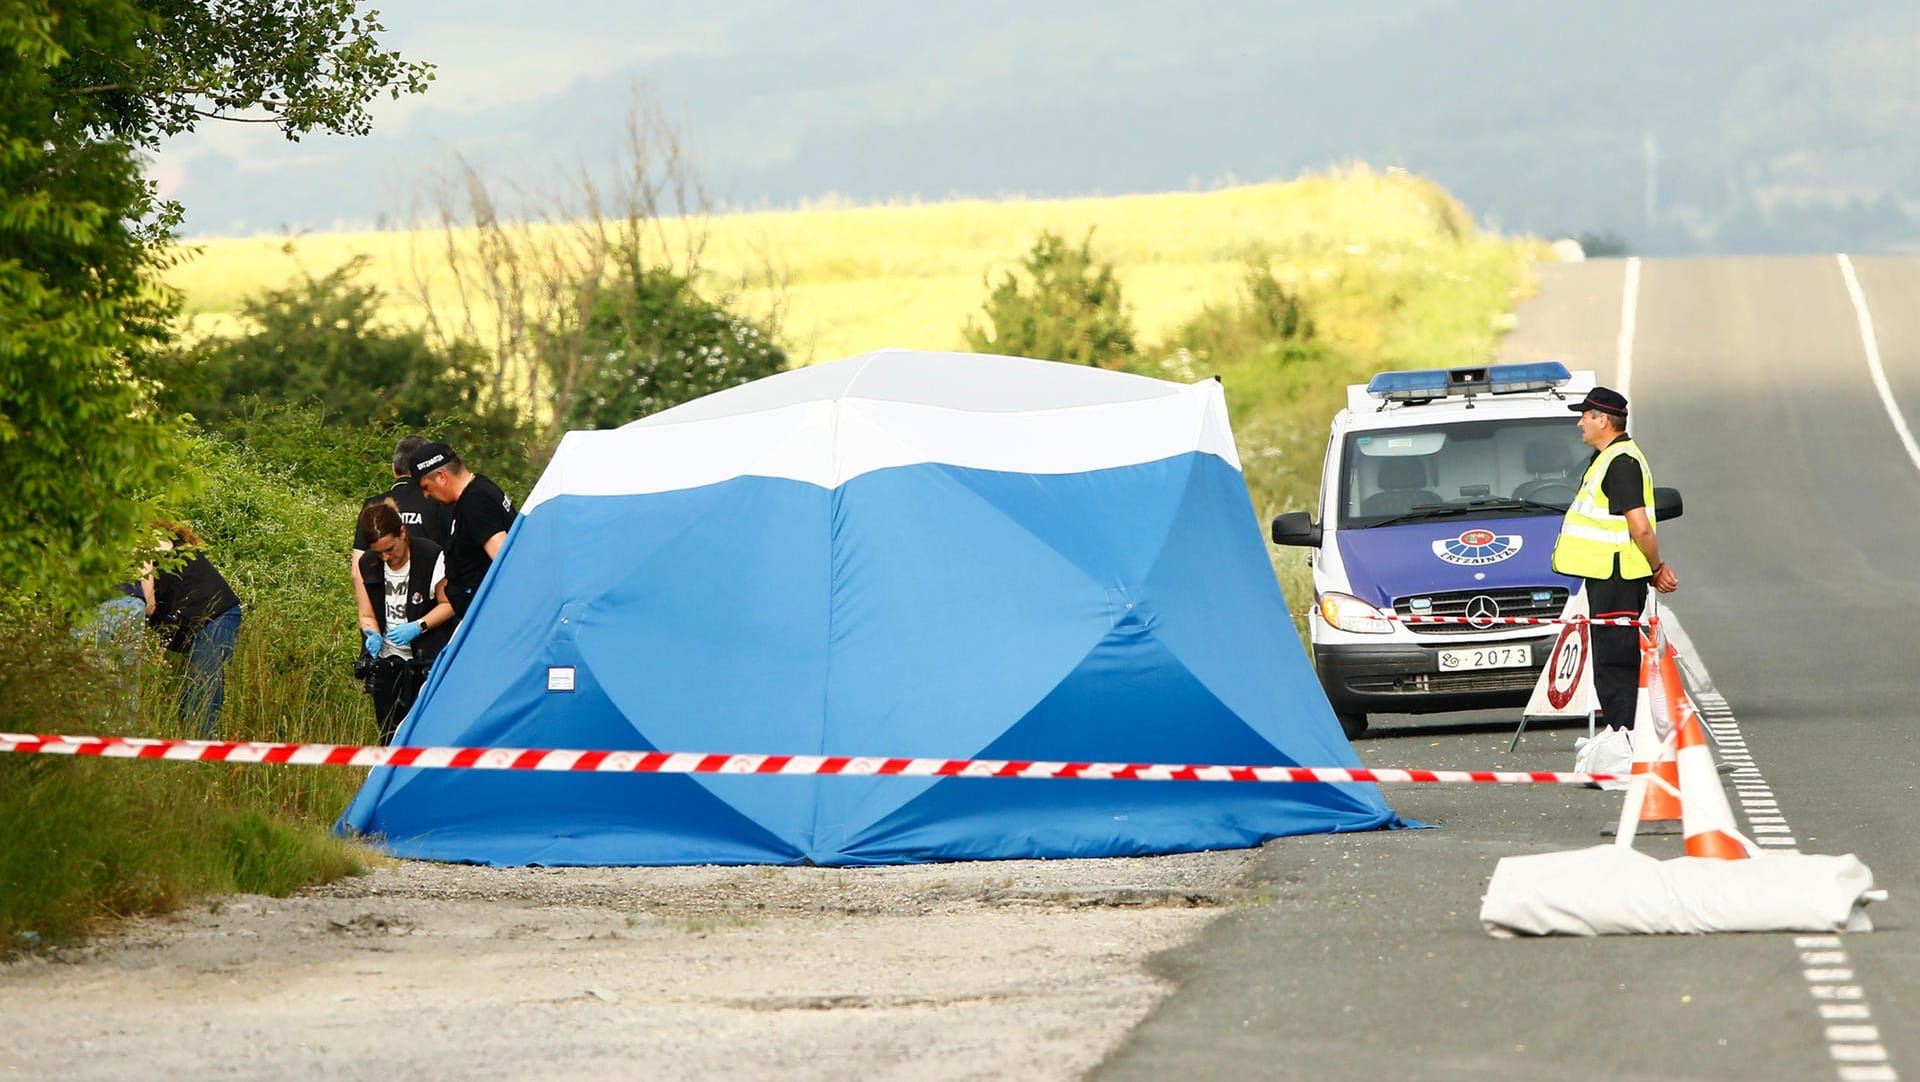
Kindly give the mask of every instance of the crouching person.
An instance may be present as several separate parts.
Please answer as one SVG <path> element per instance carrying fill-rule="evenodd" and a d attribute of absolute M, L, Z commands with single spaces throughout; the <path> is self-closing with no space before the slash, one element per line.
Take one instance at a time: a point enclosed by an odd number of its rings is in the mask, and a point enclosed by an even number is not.
<path fill-rule="evenodd" d="M 442 590 L 446 567 L 440 547 L 423 538 L 410 538 L 393 501 L 382 501 L 366 505 L 360 516 L 360 537 L 370 538 L 368 551 L 360 559 L 361 583 L 358 593 L 359 621 L 365 653 L 360 667 L 372 698 L 382 744 L 390 743 L 417 696 L 433 658 L 452 636 L 455 615 Z"/>
<path fill-rule="evenodd" d="M 156 546 L 163 551 L 180 551 L 185 561 L 176 569 L 160 570 L 154 562 L 147 562 L 139 584 L 148 625 L 164 633 L 168 650 L 185 656 L 186 678 L 183 700 L 184 715 L 197 721 L 201 739 L 216 739 L 224 701 L 225 668 L 234 651 L 243 616 L 240 600 L 225 579 L 202 553 L 203 540 L 187 526 L 168 520 L 152 523 L 161 534 Z"/>

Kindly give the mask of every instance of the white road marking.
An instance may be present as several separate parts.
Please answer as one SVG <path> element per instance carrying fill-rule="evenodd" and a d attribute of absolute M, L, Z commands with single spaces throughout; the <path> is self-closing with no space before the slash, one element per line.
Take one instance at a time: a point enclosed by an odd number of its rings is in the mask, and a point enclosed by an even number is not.
<path fill-rule="evenodd" d="M 1824 1038 L 1840 1082 L 1900 1082 L 1872 1018 L 1872 1010 L 1839 935 L 1806 935 L 1793 939 L 1804 980 L 1824 1026 Z M 1797 844 L 1772 790 L 1753 763 L 1737 721 L 1725 699 L 1714 689 L 1704 664 L 1688 643 L 1681 657 L 1688 681 L 1699 678 L 1694 688 L 1702 714 L 1712 719 L 1709 727 L 1723 748 L 1722 759 L 1742 763 L 1731 780 L 1754 843 L 1772 850 L 1798 853 Z M 1661 626 L 1677 643 L 1687 642 L 1677 617 L 1669 610 L 1662 615 Z"/>
<path fill-rule="evenodd" d="M 1662 628 L 1674 643 L 1686 681 L 1694 688 L 1700 709 L 1723 760 L 1740 763 L 1731 778 L 1755 845 L 1797 853 L 1797 843 L 1772 791 L 1753 762 L 1732 709 L 1716 690 L 1708 671 L 1676 617 L 1669 609 L 1662 617 Z M 1873 1016 L 1862 986 L 1854 982 L 1855 975 L 1839 935 L 1796 936 L 1804 978 L 1822 1020 L 1868 1023 Z M 1828 1025 L 1823 1032 L 1840 1082 L 1898 1082 L 1899 1078 L 1873 1024 Z M 1843 253 L 1838 260 L 1856 311 L 1872 377 L 1893 425 L 1916 469 L 1920 469 L 1920 449 L 1894 401 L 1883 370 L 1869 312 L 1850 261 Z M 1624 282 L 1615 389 L 1628 398 L 1636 329 L 1640 270 L 1638 257 L 1628 259 Z"/>
<path fill-rule="evenodd" d="M 1837 256 L 1840 269 L 1856 314 L 1870 375 L 1895 430 L 1915 468 L 1920 471 L 1920 445 L 1916 440 L 1894 398 L 1883 367 L 1870 312 L 1850 258 L 1843 253 Z"/>
<path fill-rule="evenodd" d="M 1630 257 L 1626 262 L 1619 336 L 1617 345 L 1615 389 L 1630 400 L 1630 388 L 1632 372 L 1632 351 L 1637 329 L 1637 302 L 1639 290 L 1640 268 L 1640 257 Z"/>
<path fill-rule="evenodd" d="M 1713 693 L 1716 689 L 1704 666 L 1697 664 L 1693 643 L 1668 609 L 1668 614 L 1663 620 L 1663 626 L 1679 655 L 1679 664 L 1689 685 L 1703 693 Z M 1710 728 L 1717 727 L 1721 717 L 1731 718 L 1731 713 L 1722 706 L 1717 714 L 1715 709 L 1702 702 L 1701 707 L 1706 717 L 1714 723 Z M 1720 734 L 1714 733 L 1717 743 Z"/>

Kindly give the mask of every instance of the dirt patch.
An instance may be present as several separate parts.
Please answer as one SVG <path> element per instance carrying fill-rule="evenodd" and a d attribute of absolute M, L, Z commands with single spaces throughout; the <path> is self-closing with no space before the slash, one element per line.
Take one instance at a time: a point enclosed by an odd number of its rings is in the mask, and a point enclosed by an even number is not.
<path fill-rule="evenodd" d="M 1222 907 L 1244 900 L 1251 850 L 1129 859 L 991 862 L 879 868 L 490 869 L 402 862 L 292 898 L 229 897 L 130 925 L 91 946 L 25 958 L 0 970 L 0 1077 L 127 1078 L 325 1077 L 384 1082 L 396 1077 L 542 1079 L 655 1075 L 678 1078 L 1075 1078 L 1097 1064 L 1170 988 L 1144 969 L 1147 956 L 1188 941 Z"/>

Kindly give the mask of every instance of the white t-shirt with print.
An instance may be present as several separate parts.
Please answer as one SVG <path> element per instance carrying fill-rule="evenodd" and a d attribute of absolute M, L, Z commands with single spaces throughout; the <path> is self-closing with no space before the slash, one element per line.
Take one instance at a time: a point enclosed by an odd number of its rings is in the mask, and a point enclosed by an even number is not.
<path fill-rule="evenodd" d="M 407 621 L 407 610 L 412 600 L 409 596 L 410 560 L 397 569 L 383 565 L 385 628 L 389 631 Z M 413 654 L 411 645 L 397 646 L 389 641 L 382 648 L 381 655 L 411 659 Z M 444 577 L 444 553 L 436 561 L 432 580 L 436 587 Z"/>

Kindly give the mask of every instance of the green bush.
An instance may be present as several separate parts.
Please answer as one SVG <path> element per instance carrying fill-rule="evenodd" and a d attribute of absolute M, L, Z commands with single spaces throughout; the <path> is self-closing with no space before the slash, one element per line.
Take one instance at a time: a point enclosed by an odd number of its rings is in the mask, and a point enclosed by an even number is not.
<path fill-rule="evenodd" d="M 547 454 L 531 428 L 516 427 L 507 432 L 474 429 L 444 421 L 417 426 L 364 424 L 328 420 L 315 407 L 254 402 L 228 416 L 220 430 L 199 433 L 241 446 L 261 470 L 290 486 L 308 489 L 327 498 L 349 501 L 356 507 L 363 498 L 386 490 L 393 482 L 391 465 L 394 447 L 402 437 L 415 433 L 451 444 L 473 468 L 488 475 L 514 495 L 522 496 L 530 489 Z"/>
<path fill-rule="evenodd" d="M 1044 231 L 1021 264 L 1024 276 L 1010 271 L 991 289 L 983 311 L 984 324 L 970 319 L 963 332 L 969 350 L 1107 367 L 1124 367 L 1136 354 L 1135 332 L 1111 263 L 1096 259 L 1091 249 L 1091 230 L 1077 248 L 1050 231 Z"/>
<path fill-rule="evenodd" d="M 543 356 L 554 386 L 559 389 L 558 403 L 565 428 L 611 428 L 705 395 L 780 372 L 787 367 L 787 356 L 765 327 L 699 295 L 688 279 L 664 267 L 643 267 L 624 271 L 608 283 L 597 284 L 581 301 L 587 312 L 579 341 Z"/>
<path fill-rule="evenodd" d="M 208 437 L 221 436 L 246 449 L 252 461 L 286 487 L 307 488 L 332 499 L 355 501 L 386 488 L 392 483 L 391 460 L 395 444 L 404 436 L 417 431 L 439 439 L 441 426 L 372 425 L 327 420 L 317 408 L 301 405 L 269 404 L 255 400 L 244 404 L 226 417 L 221 428 L 202 433 Z"/>
<path fill-rule="evenodd" d="M 245 445 L 301 481 L 326 492 L 356 498 L 388 487 L 392 449 L 401 435 L 417 432 L 452 443 L 464 458 L 512 490 L 523 492 L 545 457 L 529 427 L 512 411 L 487 404 L 485 355 L 479 348 L 463 341 L 442 352 L 420 330 L 394 328 L 380 321 L 381 292 L 356 280 L 365 260 L 355 259 L 321 278 L 310 277 L 245 301 L 240 311 L 247 330 L 238 336 L 214 337 L 173 352 L 167 360 L 161 404 Z"/>
<path fill-rule="evenodd" d="M 184 364 L 194 371 L 175 374 L 163 399 L 170 407 L 193 413 L 201 422 L 216 426 L 250 400 L 313 406 L 329 421 L 418 426 L 446 416 L 475 414 L 482 385 L 482 354 L 465 342 L 444 353 L 432 348 L 422 332 L 386 326 L 378 316 L 382 292 L 356 280 L 366 260 L 358 257 L 318 279 L 308 275 L 284 288 L 272 289 L 241 303 L 244 334 L 207 339 Z"/>
<path fill-rule="evenodd" d="M 1207 304 L 1199 314 L 1175 330 L 1163 350 L 1185 350 L 1202 366 L 1217 358 L 1223 364 L 1259 359 L 1283 362 L 1318 355 L 1316 350 L 1306 345 L 1315 339 L 1315 326 L 1303 297 L 1278 280 L 1269 263 L 1250 265 L 1243 279 L 1244 295 L 1227 304 Z"/>

